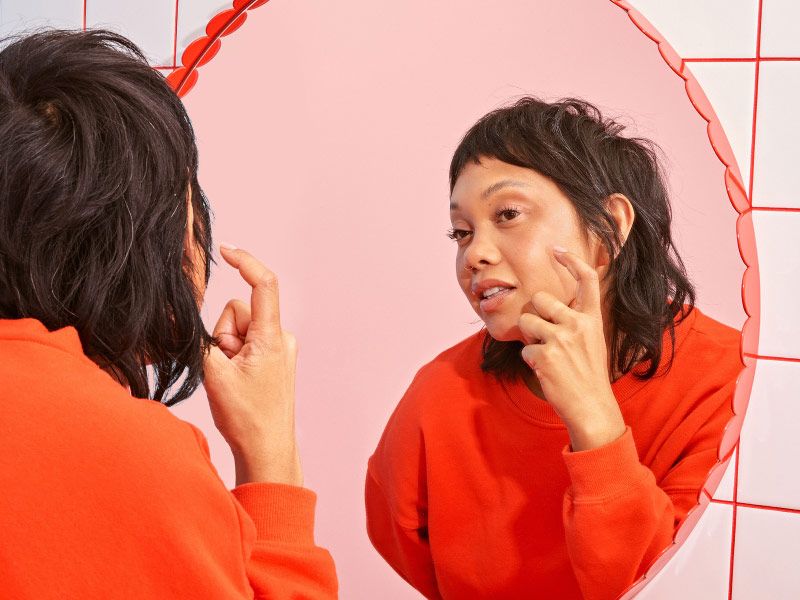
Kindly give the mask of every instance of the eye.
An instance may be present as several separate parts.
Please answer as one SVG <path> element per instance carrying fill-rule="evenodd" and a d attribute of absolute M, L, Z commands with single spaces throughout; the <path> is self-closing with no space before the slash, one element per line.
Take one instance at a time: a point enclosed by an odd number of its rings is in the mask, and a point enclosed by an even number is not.
<path fill-rule="evenodd" d="M 471 234 L 471 232 L 467 230 L 451 228 L 447 232 L 447 237 L 456 241 L 460 241 L 466 238 L 467 235 Z"/>
<path fill-rule="evenodd" d="M 502 222 L 511 220 L 517 217 L 521 212 L 521 211 L 515 208 L 510 207 L 500 209 L 496 212 L 496 216 L 497 220 Z"/>

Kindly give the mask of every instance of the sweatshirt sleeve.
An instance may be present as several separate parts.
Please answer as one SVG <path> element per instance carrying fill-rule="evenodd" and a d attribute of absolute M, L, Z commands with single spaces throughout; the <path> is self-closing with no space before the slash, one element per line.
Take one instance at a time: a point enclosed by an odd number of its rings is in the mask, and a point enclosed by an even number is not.
<path fill-rule="evenodd" d="M 681 431 L 673 432 L 673 441 L 692 431 L 668 472 L 658 482 L 652 470 L 640 462 L 630 425 L 619 438 L 603 446 L 585 451 L 571 452 L 568 444 L 562 454 L 572 483 L 564 496 L 562 513 L 567 547 L 575 575 L 586 600 L 613 600 L 642 575 L 653 560 L 672 543 L 675 531 L 698 501 L 699 494 L 710 470 L 716 462 L 722 431 L 733 416 L 732 399 L 735 382 L 731 382 L 696 404 L 697 408 L 684 419 Z"/>
<path fill-rule="evenodd" d="M 365 498 L 368 535 L 374 547 L 396 572 L 428 599 L 442 598 L 437 585 L 434 564 L 428 537 L 427 514 L 427 489 L 424 444 L 417 387 L 419 372 L 391 416 L 375 451 L 368 461 L 365 489 Z"/>
<path fill-rule="evenodd" d="M 401 524 L 394 516 L 387 495 L 368 468 L 365 490 L 368 535 L 373 545 L 390 566 L 404 579 L 428 599 L 441 599 L 437 586 L 426 525 Z"/>
<path fill-rule="evenodd" d="M 316 545 L 314 541 L 314 524 L 316 493 L 306 488 L 278 483 L 252 482 L 237 486 L 230 492 L 239 517 L 245 571 L 253 591 L 255 600 L 282 600 L 286 599 L 329 600 L 338 598 L 338 582 L 334 563 L 328 551 Z M 207 440 L 200 430 L 192 426 L 202 450 L 211 465 Z"/>

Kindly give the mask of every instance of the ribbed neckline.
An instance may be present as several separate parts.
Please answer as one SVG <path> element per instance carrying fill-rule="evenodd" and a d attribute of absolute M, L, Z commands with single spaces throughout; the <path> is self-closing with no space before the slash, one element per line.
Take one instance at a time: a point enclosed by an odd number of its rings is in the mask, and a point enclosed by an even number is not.
<path fill-rule="evenodd" d="M 501 383 L 507 399 L 521 416 L 528 420 L 552 427 L 567 429 L 565 425 L 550 403 L 533 393 L 527 386 L 522 378 L 512 380 L 503 379 Z M 610 384 L 618 404 L 622 405 L 656 377 L 646 380 L 640 380 L 635 377 L 635 372 L 644 372 L 638 365 Z M 675 327 L 675 346 L 676 352 L 694 324 L 699 309 L 695 306 L 690 315 Z M 663 338 L 663 353 L 661 357 L 668 356 L 671 351 L 671 340 L 669 334 L 665 332 Z M 680 314 L 675 317 L 676 322 Z"/>

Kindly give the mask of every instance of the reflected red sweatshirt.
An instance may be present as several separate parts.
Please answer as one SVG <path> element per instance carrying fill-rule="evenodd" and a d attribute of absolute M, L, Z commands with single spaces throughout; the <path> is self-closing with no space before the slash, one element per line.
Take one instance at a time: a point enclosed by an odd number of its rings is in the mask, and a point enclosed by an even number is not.
<path fill-rule="evenodd" d="M 374 546 L 402 577 L 429 598 L 464 599 L 614 599 L 639 577 L 653 559 L 671 543 L 674 531 L 695 504 L 708 472 L 715 463 L 722 433 L 731 416 L 735 381 L 743 366 L 739 352 L 740 332 L 708 317 L 696 309 L 676 328 L 675 360 L 669 373 L 642 382 L 630 372 L 611 384 L 627 426 L 621 438 L 597 448 L 572 453 L 566 427 L 549 404 L 529 391 L 524 382 L 502 383 L 480 370 L 483 330 L 449 349 L 421 368 L 393 413 L 367 469 L 366 496 L 368 532 Z M 666 332 L 663 346 L 667 359 L 672 345 Z"/>
<path fill-rule="evenodd" d="M 174 416 L 165 405 L 133 397 L 83 353 L 77 331 L 72 326 L 49 332 L 39 320 L 29 318 L 0 321 L 0 594 L 3 598 L 26 599 L 98 598 L 109 599 L 331 599 L 337 597 L 337 579 L 330 553 L 314 544 L 313 532 L 316 495 L 308 489 L 281 484 L 247 483 L 228 491 L 211 463 L 206 439 L 198 428 Z"/>

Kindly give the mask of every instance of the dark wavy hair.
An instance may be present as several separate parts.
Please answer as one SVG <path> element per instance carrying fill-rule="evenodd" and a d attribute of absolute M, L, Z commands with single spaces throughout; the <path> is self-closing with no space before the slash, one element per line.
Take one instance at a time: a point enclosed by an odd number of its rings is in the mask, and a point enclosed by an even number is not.
<path fill-rule="evenodd" d="M 610 362 L 620 373 L 627 373 L 641 360 L 648 368 L 633 372 L 638 379 L 648 379 L 656 374 L 662 359 L 662 341 L 665 330 L 669 332 L 672 352 L 664 373 L 669 371 L 674 355 L 675 327 L 694 310 L 696 293 L 671 237 L 671 210 L 664 173 L 659 158 L 661 150 L 651 139 L 622 137 L 623 125 L 602 115 L 598 108 L 582 99 L 566 98 L 550 103 L 533 97 L 523 97 L 510 106 L 497 109 L 482 117 L 463 137 L 452 158 L 449 174 L 451 194 L 461 172 L 470 161 L 477 163 L 484 157 L 530 169 L 553 180 L 572 203 L 586 232 L 592 232 L 600 239 L 612 259 L 606 277 L 610 277 L 609 293 L 611 339 Z M 495 340 L 488 333 L 484 336 L 482 369 L 501 378 L 519 378 L 527 367 L 520 354 L 524 344 L 518 341 L 506 342 Z M 606 199 L 615 193 L 624 194 L 634 206 L 635 219 L 624 245 L 614 219 L 606 209 Z"/>
<path fill-rule="evenodd" d="M 191 185 L 195 242 L 204 257 L 207 284 L 212 261 L 211 210 L 197 180 L 198 154 L 192 126 L 182 102 L 134 43 L 119 34 L 103 29 L 86 30 L 37 29 L 2 39 L 0 55 L 0 318 L 11 319 L 30 317 L 38 319 L 50 330 L 73 325 L 78 332 L 86 356 L 125 379 L 134 397 L 152 398 L 146 363 L 153 365 L 153 399 L 170 406 L 190 396 L 202 381 L 202 355 L 218 341 L 207 332 L 200 316 L 200 293 L 192 283 L 192 266 L 183 252 L 188 215 L 187 192 Z M 186 371 L 186 378 L 170 399 L 165 395 Z"/>

